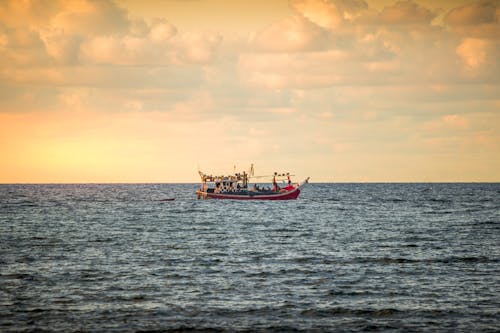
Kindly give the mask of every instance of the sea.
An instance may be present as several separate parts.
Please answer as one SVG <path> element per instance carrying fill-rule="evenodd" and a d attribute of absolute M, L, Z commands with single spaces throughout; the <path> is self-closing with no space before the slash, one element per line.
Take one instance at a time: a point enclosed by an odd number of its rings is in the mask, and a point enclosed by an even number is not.
<path fill-rule="evenodd" d="M 306 186 L 298 199 L 289 201 L 254 201 L 198 200 L 195 193 L 197 184 L 92 184 L 0 185 L 0 332 L 478 332 L 500 332 L 500 183 L 343 183 L 313 184 Z"/>

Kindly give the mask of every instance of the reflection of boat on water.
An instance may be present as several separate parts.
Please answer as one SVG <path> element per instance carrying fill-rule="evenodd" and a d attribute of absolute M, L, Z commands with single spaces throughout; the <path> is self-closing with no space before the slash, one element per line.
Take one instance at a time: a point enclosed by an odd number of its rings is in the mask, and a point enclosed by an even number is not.
<path fill-rule="evenodd" d="M 253 164 L 248 174 L 246 172 L 223 176 L 214 176 L 205 174 L 199 171 L 201 179 L 201 188 L 196 191 L 199 199 L 206 199 L 210 198 L 215 199 L 252 200 L 286 200 L 297 199 L 302 189 L 309 181 L 309 177 L 300 183 L 292 183 L 290 173 L 285 173 L 279 174 L 275 172 L 273 176 L 253 176 Z M 269 186 L 259 187 L 258 183 L 254 183 L 250 188 L 249 183 L 249 178 L 263 178 L 272 177 L 272 187 Z M 286 186 L 282 187 L 278 186 L 278 181 L 285 182 Z"/>

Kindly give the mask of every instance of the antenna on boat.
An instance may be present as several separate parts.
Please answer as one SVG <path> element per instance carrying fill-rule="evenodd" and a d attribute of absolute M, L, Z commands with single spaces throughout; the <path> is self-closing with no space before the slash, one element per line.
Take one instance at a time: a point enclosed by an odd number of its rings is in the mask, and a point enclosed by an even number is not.
<path fill-rule="evenodd" d="M 254 166 L 252 162 L 250 169 L 248 173 L 249 176 L 254 176 Z"/>

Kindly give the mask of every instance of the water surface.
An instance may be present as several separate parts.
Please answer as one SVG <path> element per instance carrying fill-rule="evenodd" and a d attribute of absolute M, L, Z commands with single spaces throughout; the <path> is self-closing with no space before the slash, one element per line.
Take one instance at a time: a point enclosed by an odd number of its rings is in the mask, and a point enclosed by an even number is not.
<path fill-rule="evenodd" d="M 50 331 L 61 332 L 129 332 L 190 330 L 287 332 L 292 331 L 463 331 L 497 331 L 500 326 L 500 184 L 312 184 L 306 187 L 298 200 L 281 202 L 196 200 L 196 184 L 91 184 L 85 185 L 0 185 L 0 332 Z M 171 202 L 157 201 L 168 197 L 177 197 Z"/>

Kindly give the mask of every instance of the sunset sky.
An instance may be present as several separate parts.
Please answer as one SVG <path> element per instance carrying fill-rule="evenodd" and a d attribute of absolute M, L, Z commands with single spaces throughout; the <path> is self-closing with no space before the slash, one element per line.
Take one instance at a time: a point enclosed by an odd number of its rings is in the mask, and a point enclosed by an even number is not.
<path fill-rule="evenodd" d="M 147 1 L 68 0 L 52 1 L 0 0 L 0 183 L 163 182 L 198 182 L 197 167 L 210 174 L 246 169 L 254 162 L 256 174 L 290 170 L 300 179 L 310 175 L 312 182 L 405 182 L 500 181 L 500 1 L 424 0 L 397 1 L 359 0 L 151 0 Z"/>

